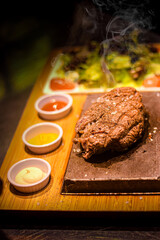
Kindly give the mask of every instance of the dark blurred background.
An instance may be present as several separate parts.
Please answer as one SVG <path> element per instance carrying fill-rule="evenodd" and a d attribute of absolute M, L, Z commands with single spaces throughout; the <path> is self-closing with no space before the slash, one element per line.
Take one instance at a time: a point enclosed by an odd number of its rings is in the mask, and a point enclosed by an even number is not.
<path fill-rule="evenodd" d="M 26 14 L 22 16 L 18 14 L 13 15 L 7 14 L 0 17 L 0 51 L 1 55 L 0 60 L 0 100 L 5 96 L 14 94 L 15 93 L 19 93 L 32 86 L 40 73 L 52 49 L 65 45 L 72 20 L 72 14 L 74 10 L 75 5 L 75 1 L 71 1 L 69 4 L 70 6 L 67 12 L 58 2 L 53 9 L 53 13 L 46 16 L 44 15 L 35 15 L 30 16 Z"/>

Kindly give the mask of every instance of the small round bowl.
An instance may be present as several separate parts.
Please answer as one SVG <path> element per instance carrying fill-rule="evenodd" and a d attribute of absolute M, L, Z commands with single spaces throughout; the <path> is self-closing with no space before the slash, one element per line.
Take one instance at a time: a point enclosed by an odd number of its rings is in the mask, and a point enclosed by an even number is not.
<path fill-rule="evenodd" d="M 29 159 L 25 159 L 18 162 L 13 165 L 12 166 L 9 170 L 7 175 L 9 182 L 13 185 L 15 189 L 21 192 L 28 193 L 35 192 L 40 190 L 46 186 L 48 184 L 51 172 L 51 168 L 50 164 L 46 161 L 42 159 L 38 158 L 27 158 Z M 39 181 L 38 181 L 35 183 L 25 185 L 16 183 L 15 180 L 16 175 L 23 169 L 29 167 L 36 167 L 40 169 L 46 174 L 44 178 Z"/>
<path fill-rule="evenodd" d="M 24 131 L 23 136 L 22 134 L 22 139 L 24 143 L 28 148 L 31 151 L 35 153 L 40 154 L 46 153 L 54 150 L 60 145 L 62 138 L 63 132 L 62 128 L 58 125 L 54 123 L 47 122 L 45 123 L 40 123 L 33 125 Z M 41 145 L 34 145 L 29 143 L 28 141 L 32 138 L 41 133 L 56 133 L 59 135 L 57 139 L 47 144 Z"/>
<path fill-rule="evenodd" d="M 62 118 L 68 114 L 70 112 L 72 105 L 73 100 L 71 96 L 67 94 L 59 93 L 54 93 L 56 94 L 49 95 L 45 95 L 39 98 L 35 103 L 35 108 L 39 114 L 40 117 L 47 120 L 54 120 Z M 45 104 L 49 103 L 49 102 L 54 99 L 57 101 L 62 101 L 66 103 L 67 103 L 67 105 L 61 109 L 53 111 L 48 111 L 42 110 L 42 108 Z"/>

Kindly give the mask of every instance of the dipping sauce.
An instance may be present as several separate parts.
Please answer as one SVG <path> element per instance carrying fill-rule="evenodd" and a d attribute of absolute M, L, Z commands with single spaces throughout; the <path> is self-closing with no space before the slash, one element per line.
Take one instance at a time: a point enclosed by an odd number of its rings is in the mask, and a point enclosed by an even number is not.
<path fill-rule="evenodd" d="M 53 100 L 44 105 L 41 109 L 45 111 L 54 111 L 59 110 L 65 107 L 67 104 L 66 102 Z"/>
<path fill-rule="evenodd" d="M 63 78 L 52 78 L 50 82 L 50 88 L 53 90 L 73 90 L 75 87 L 76 86 L 75 83 L 74 83 L 71 81 L 67 79 Z"/>
<path fill-rule="evenodd" d="M 48 144 L 54 141 L 58 138 L 59 135 L 56 133 L 43 133 L 39 134 L 29 140 L 28 139 L 28 143 L 35 145 L 41 145 Z"/>
<path fill-rule="evenodd" d="M 16 183 L 25 185 L 35 183 L 39 181 L 45 177 L 46 175 L 46 173 L 45 173 L 40 169 L 36 167 L 28 167 L 23 169 L 16 175 L 15 180 Z"/>

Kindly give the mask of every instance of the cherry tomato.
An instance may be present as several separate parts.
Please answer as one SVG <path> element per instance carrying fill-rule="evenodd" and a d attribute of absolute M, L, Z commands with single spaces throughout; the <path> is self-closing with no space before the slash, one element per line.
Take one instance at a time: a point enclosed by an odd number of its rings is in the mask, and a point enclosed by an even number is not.
<path fill-rule="evenodd" d="M 52 78 L 50 84 L 50 88 L 53 90 L 70 90 L 74 89 L 76 85 L 74 85 L 76 84 L 72 82 L 63 78 L 58 78 L 58 77 L 56 78 Z"/>
<path fill-rule="evenodd" d="M 152 77 L 146 78 L 143 83 L 143 86 L 146 87 L 160 87 L 160 75 L 155 75 Z"/>

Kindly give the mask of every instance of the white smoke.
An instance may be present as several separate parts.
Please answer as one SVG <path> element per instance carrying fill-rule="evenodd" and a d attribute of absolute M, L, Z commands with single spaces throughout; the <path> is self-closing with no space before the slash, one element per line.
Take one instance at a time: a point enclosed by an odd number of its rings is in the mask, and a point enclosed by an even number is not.
<path fill-rule="evenodd" d="M 128 43 L 132 32 L 136 31 L 140 33 L 153 29 L 152 22 L 152 17 L 154 14 L 152 10 L 148 7 L 149 0 L 140 1 L 138 0 L 91 0 L 89 1 L 83 1 L 77 5 L 75 12 L 74 23 L 72 27 L 69 42 L 72 45 L 83 45 L 88 43 L 92 40 L 96 40 L 101 42 L 102 52 L 102 58 L 101 63 L 102 69 L 106 77 L 106 81 L 108 81 L 108 85 L 114 85 L 114 79 L 108 68 L 106 62 L 106 58 L 107 54 L 111 51 L 113 46 L 119 45 L 118 47 L 122 50 L 128 47 L 129 48 L 135 42 Z"/>
<path fill-rule="evenodd" d="M 102 57 L 101 64 L 104 74 L 106 74 L 106 80 L 108 81 L 107 86 L 113 86 L 115 82 L 113 75 L 109 71 L 106 60 L 107 58 L 107 54 L 111 51 L 113 46 L 119 45 L 119 48 L 121 48 L 121 51 L 128 49 L 133 49 L 131 45 L 136 43 L 132 39 L 132 33 L 135 31 L 140 34 L 144 31 L 152 29 L 151 19 L 154 13 L 149 9 L 147 9 L 148 0 L 139 3 L 139 1 L 133 1 L 119 0 L 121 1 L 113 0 L 93 0 L 93 3 L 99 8 L 104 10 L 113 12 L 112 16 L 106 25 L 105 29 L 106 33 L 105 39 L 101 42 L 102 50 Z"/>

